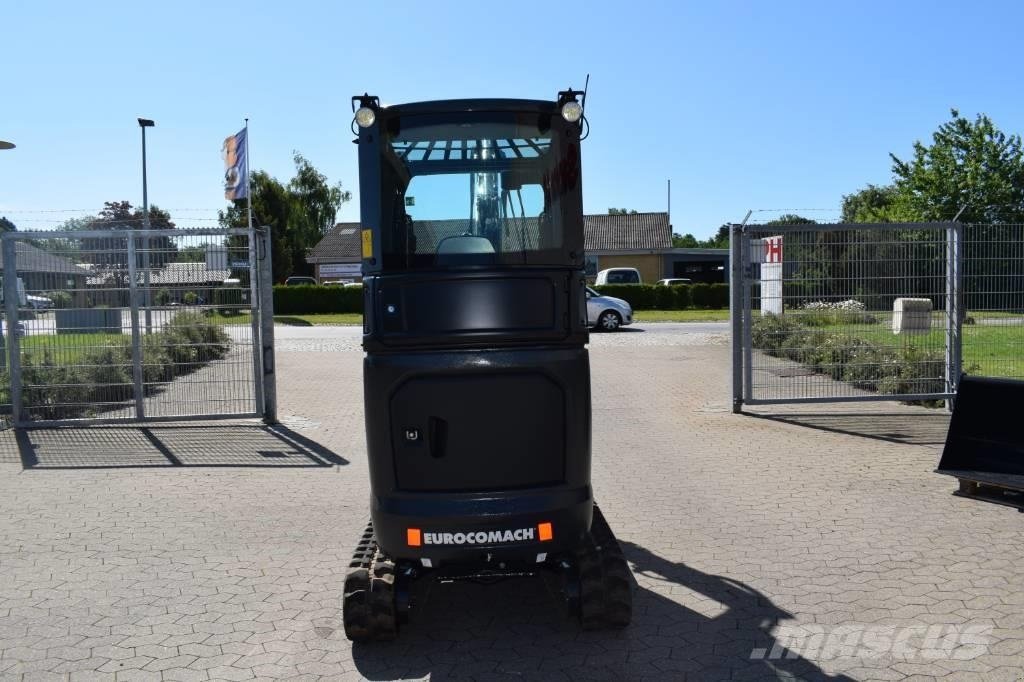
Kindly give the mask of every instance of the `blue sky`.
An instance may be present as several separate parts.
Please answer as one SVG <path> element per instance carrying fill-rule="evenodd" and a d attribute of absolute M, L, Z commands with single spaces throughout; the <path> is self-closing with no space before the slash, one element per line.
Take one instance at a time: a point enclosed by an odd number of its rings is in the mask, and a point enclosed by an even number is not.
<path fill-rule="evenodd" d="M 673 230 L 707 237 L 722 223 L 741 220 L 747 209 L 816 208 L 809 217 L 834 218 L 842 195 L 890 178 L 889 152 L 907 156 L 915 139 L 927 139 L 953 106 L 970 116 L 984 111 L 1006 132 L 1024 132 L 1024 90 L 1020 85 L 1019 29 L 1024 21 L 1024 4 L 1011 2 L 533 2 L 195 2 L 7 2 L 0 5 L 4 57 L 0 80 L 0 137 L 19 146 L 0 153 L 0 210 L 23 229 L 46 228 L 76 213 L 31 213 L 26 211 L 99 208 L 104 201 L 126 199 L 141 205 L 139 115 L 157 120 L 148 137 L 150 198 L 184 226 L 208 224 L 222 206 L 220 143 L 249 117 L 252 165 L 285 180 L 291 175 L 293 149 L 302 152 L 319 169 L 358 195 L 355 148 L 350 135 L 350 96 L 367 90 L 387 103 L 460 97 L 549 97 L 591 74 L 587 113 L 593 130 L 584 147 L 584 210 L 599 213 L 612 206 L 654 211 L 666 208 L 666 180 L 671 177 Z M 357 200 L 343 207 L 340 220 L 358 220 Z"/>

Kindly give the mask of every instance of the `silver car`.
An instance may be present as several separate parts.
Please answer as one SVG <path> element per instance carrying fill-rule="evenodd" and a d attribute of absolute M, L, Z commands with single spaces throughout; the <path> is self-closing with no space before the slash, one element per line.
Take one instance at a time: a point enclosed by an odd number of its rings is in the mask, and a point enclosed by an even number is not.
<path fill-rule="evenodd" d="M 622 326 L 631 324 L 633 320 L 633 310 L 627 301 L 614 297 L 601 295 L 596 291 L 588 287 L 586 291 L 587 299 L 587 307 L 588 325 L 599 331 L 614 331 Z"/>

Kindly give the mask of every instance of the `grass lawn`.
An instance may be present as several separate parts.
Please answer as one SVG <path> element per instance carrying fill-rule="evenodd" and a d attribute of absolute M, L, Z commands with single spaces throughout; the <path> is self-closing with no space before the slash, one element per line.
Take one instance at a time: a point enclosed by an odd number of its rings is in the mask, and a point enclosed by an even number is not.
<path fill-rule="evenodd" d="M 635 322 L 696 322 L 729 321 L 729 309 L 723 310 L 634 310 L 634 318 Z"/>
<path fill-rule="evenodd" d="M 965 372 L 987 376 L 1024 378 L 1024 325 L 989 326 L 977 325 L 963 325 L 963 352 L 962 365 Z M 882 346 L 897 348 L 909 346 L 943 355 L 945 347 L 945 332 L 942 321 L 938 321 L 929 333 L 921 335 L 896 335 L 892 333 L 890 321 L 885 321 L 872 325 L 831 325 L 817 328 L 830 332 L 858 337 Z"/>
<path fill-rule="evenodd" d="M 57 365 L 71 365 L 76 363 L 80 357 L 91 350 L 115 344 L 121 345 L 130 343 L 131 336 L 127 334 L 99 333 L 79 333 L 75 334 L 37 335 L 23 336 L 19 338 L 21 352 L 23 357 L 29 353 L 35 362 L 41 362 L 47 350 Z"/>
<path fill-rule="evenodd" d="M 291 326 L 340 325 L 362 325 L 363 319 L 361 313 L 329 313 L 325 314 L 274 315 L 275 324 Z M 226 316 L 216 313 L 207 318 L 212 322 L 229 325 L 250 325 L 250 317 L 249 313 Z"/>
<path fill-rule="evenodd" d="M 729 321 L 729 310 L 639 310 L 634 312 L 634 319 L 638 322 L 686 322 Z M 326 314 L 274 315 L 275 324 L 290 326 L 345 325 L 362 325 L 362 315 L 358 313 L 336 313 Z M 209 317 L 210 321 L 231 325 L 242 325 L 251 323 L 248 314 L 224 316 L 217 313 Z"/>

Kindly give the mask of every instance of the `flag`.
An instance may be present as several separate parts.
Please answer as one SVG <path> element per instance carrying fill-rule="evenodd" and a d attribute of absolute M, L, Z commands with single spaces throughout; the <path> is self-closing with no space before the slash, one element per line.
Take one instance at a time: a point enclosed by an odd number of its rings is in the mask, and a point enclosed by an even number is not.
<path fill-rule="evenodd" d="M 222 148 L 222 155 L 225 165 L 224 181 L 225 199 L 230 200 L 248 198 L 247 155 L 246 143 L 247 129 L 242 129 L 239 133 L 225 138 Z"/>

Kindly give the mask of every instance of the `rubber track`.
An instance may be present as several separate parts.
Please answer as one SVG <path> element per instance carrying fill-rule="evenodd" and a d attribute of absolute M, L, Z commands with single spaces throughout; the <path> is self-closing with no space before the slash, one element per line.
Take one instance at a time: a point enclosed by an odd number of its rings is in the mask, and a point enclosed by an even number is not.
<path fill-rule="evenodd" d="M 619 545 L 599 508 L 595 504 L 591 529 L 584 545 L 576 554 L 580 581 L 579 614 L 582 627 L 586 630 L 595 630 L 626 627 L 630 623 L 632 614 L 632 581 L 628 564 Z"/>
<path fill-rule="evenodd" d="M 379 551 L 374 538 L 372 524 L 369 524 L 356 548 L 344 582 L 343 611 L 343 620 L 346 636 L 353 641 L 370 641 L 393 640 L 397 634 L 397 623 L 395 603 L 395 568 L 393 562 Z"/>

